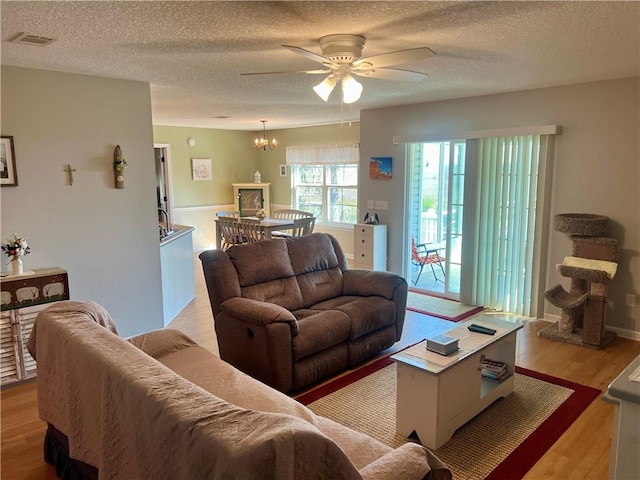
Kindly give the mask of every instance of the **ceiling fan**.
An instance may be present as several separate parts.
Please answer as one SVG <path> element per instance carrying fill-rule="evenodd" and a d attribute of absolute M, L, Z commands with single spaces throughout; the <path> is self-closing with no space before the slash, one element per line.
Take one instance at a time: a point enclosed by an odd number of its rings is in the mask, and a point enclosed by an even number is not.
<path fill-rule="evenodd" d="M 387 67 L 424 60 L 436 55 L 431 49 L 424 47 L 395 51 L 369 57 L 362 58 L 362 51 L 366 40 L 364 36 L 352 34 L 334 34 L 321 37 L 318 41 L 323 54 L 319 55 L 303 48 L 289 45 L 281 45 L 293 52 L 304 56 L 322 64 L 324 69 L 287 72 L 271 72 L 245 73 L 241 75 L 257 75 L 290 73 L 329 74 L 322 82 L 314 87 L 314 91 L 326 102 L 339 81 L 342 87 L 342 99 L 344 103 L 353 103 L 360 98 L 363 88 L 362 84 L 356 81 L 353 75 L 387 80 L 418 81 L 426 78 L 426 74 L 419 72 Z"/>

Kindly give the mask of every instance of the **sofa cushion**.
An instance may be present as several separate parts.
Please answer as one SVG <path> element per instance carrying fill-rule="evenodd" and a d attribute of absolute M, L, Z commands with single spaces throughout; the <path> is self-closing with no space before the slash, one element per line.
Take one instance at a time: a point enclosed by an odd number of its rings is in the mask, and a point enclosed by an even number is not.
<path fill-rule="evenodd" d="M 342 271 L 337 267 L 325 270 L 320 270 L 298 275 L 297 280 L 299 288 L 303 301 L 303 307 L 308 307 L 322 301 L 342 295 Z"/>
<path fill-rule="evenodd" d="M 299 334 L 292 339 L 293 359 L 297 361 L 308 356 L 322 351 L 346 341 L 350 334 L 350 326 L 351 322 L 346 314 L 339 311 L 328 310 L 319 312 L 298 321 Z"/>
<path fill-rule="evenodd" d="M 246 246 L 240 246 L 229 249 L 227 253 L 235 267 L 239 278 L 240 286 L 244 287 L 283 278 L 292 277 L 294 273 L 289 257 L 288 249 L 283 242 L 273 241 L 269 242 L 259 242 L 250 245 L 251 249 Z"/>
<path fill-rule="evenodd" d="M 376 296 L 366 297 L 362 297 L 342 296 L 313 305 L 312 309 L 323 310 L 335 310 L 343 312 L 350 318 L 351 328 L 349 336 L 349 341 L 355 340 L 361 336 L 387 326 L 394 324 L 395 316 L 395 304 L 385 298 Z"/>
<path fill-rule="evenodd" d="M 303 302 L 298 283 L 295 277 L 289 277 L 268 281 L 261 283 L 248 286 L 241 289 L 242 297 L 254 300 L 276 304 L 291 311 L 299 309 L 303 306 Z"/>
<path fill-rule="evenodd" d="M 341 371 L 347 368 L 348 362 L 348 344 L 343 342 L 331 348 L 310 356 L 305 357 L 299 361 L 294 363 L 292 389 L 299 390 L 337 371 Z"/>
<path fill-rule="evenodd" d="M 336 247 L 328 235 L 309 235 L 285 240 L 289 250 L 290 260 L 299 285 L 305 308 L 321 301 L 338 296 L 342 294 L 342 266 L 336 253 Z"/>

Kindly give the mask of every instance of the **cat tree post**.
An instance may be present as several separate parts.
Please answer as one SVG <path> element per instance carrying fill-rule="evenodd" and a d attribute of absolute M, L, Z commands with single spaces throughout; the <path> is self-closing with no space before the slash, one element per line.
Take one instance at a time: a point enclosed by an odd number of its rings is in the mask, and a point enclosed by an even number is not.
<path fill-rule="evenodd" d="M 600 236 L 606 231 L 609 219 L 604 216 L 588 214 L 559 214 L 554 217 L 554 229 L 569 235 L 573 242 L 572 255 L 565 258 L 562 264 L 556 266 L 559 273 L 563 276 L 571 279 L 570 291 L 566 292 L 562 286 L 558 284 L 545 292 L 545 298 L 552 304 L 562 310 L 558 323 L 542 329 L 537 335 L 593 348 L 599 348 L 615 337 L 614 333 L 605 331 L 606 313 L 606 283 L 613 279 L 617 268 L 617 245 L 614 239 Z"/>

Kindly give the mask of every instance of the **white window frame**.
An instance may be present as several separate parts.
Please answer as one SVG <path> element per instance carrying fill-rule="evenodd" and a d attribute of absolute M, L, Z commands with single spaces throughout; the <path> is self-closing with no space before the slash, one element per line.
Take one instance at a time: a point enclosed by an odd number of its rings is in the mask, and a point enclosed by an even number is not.
<path fill-rule="evenodd" d="M 329 211 L 329 189 L 335 187 L 349 189 L 355 189 L 355 198 L 357 199 L 358 184 L 357 183 L 358 174 L 356 171 L 356 185 L 332 185 L 327 183 L 327 171 L 329 166 L 348 166 L 352 165 L 359 169 L 359 144 L 339 144 L 337 145 L 322 145 L 288 146 L 286 153 L 286 162 L 291 168 L 291 200 L 292 208 L 300 209 L 298 202 L 297 187 L 322 188 L 322 217 L 318 218 L 318 223 L 323 225 L 341 227 L 358 223 L 355 217 L 353 223 L 345 222 L 331 222 L 326 219 Z M 319 166 L 323 168 L 322 179 L 322 185 L 296 185 L 297 173 L 297 168 L 303 166 Z"/>

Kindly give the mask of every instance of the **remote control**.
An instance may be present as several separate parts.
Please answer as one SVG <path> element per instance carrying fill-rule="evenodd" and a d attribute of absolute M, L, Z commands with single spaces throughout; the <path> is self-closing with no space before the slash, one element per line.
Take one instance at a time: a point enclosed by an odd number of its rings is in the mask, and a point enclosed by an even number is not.
<path fill-rule="evenodd" d="M 496 330 L 490 328 L 475 324 L 472 324 L 467 327 L 469 331 L 485 334 L 490 335 L 494 335 L 496 332 Z"/>

